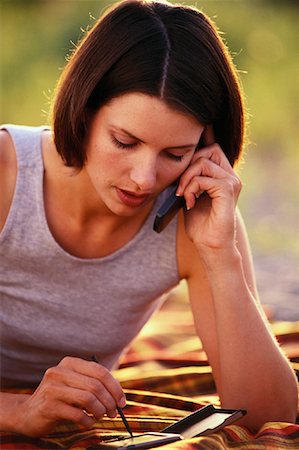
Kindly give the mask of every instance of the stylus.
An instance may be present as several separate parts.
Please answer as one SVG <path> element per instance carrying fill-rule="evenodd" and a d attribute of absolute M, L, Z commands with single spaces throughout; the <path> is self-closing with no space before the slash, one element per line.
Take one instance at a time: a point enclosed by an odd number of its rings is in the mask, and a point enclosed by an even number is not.
<path fill-rule="evenodd" d="M 122 409 L 118 406 L 117 405 L 117 410 L 121 417 L 126 429 L 132 438 L 133 438 L 133 434 L 129 424 L 124 414 Z M 96 355 L 92 355 L 91 360 L 97 363 L 99 363 L 98 359 L 97 359 Z"/>
<path fill-rule="evenodd" d="M 121 417 L 126 428 L 126 429 L 132 438 L 133 438 L 133 434 L 129 424 L 124 414 L 122 409 L 119 407 L 117 407 L 117 409 Z"/>

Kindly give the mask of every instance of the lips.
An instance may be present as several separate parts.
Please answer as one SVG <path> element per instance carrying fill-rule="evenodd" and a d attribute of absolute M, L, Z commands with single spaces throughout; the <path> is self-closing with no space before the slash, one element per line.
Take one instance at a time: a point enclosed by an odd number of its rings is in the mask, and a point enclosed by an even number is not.
<path fill-rule="evenodd" d="M 134 207 L 138 207 L 143 205 L 147 201 L 150 196 L 150 194 L 142 194 L 144 195 L 136 194 L 116 187 L 116 191 L 121 202 L 125 204 L 127 206 Z"/>

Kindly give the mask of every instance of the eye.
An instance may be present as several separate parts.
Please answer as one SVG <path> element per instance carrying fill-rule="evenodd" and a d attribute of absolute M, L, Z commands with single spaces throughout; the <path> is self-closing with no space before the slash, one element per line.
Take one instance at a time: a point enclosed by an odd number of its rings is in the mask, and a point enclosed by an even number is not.
<path fill-rule="evenodd" d="M 167 157 L 177 162 L 181 162 L 184 157 L 184 155 L 177 155 L 170 153 L 167 152 Z"/>
<path fill-rule="evenodd" d="M 135 146 L 137 144 L 135 143 L 124 143 L 120 141 L 113 136 L 111 136 L 111 137 L 113 144 L 115 144 L 118 148 L 125 149 L 131 148 Z"/>

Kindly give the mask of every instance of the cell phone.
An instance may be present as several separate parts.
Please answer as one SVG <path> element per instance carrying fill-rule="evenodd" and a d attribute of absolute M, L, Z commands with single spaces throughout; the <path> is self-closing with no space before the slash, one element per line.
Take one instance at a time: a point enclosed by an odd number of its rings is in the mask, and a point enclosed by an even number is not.
<path fill-rule="evenodd" d="M 180 197 L 176 196 L 177 184 L 172 189 L 169 195 L 157 212 L 154 222 L 153 228 L 158 234 L 165 229 L 165 228 L 178 212 L 180 209 L 185 207 L 186 205 L 184 197 Z"/>
<path fill-rule="evenodd" d="M 182 438 L 179 434 L 165 433 L 151 432 L 147 432 L 149 433 L 144 433 L 134 436 L 131 438 L 125 438 L 122 436 L 117 438 L 111 439 L 101 442 L 96 446 L 87 448 L 88 450 L 109 449 L 116 448 L 122 450 L 148 449 L 152 448 L 169 443 L 182 439 Z"/>

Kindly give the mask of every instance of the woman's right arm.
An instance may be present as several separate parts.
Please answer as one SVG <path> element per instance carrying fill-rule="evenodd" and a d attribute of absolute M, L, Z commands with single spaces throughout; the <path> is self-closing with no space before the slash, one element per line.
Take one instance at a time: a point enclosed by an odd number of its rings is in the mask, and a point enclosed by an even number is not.
<path fill-rule="evenodd" d="M 9 431 L 34 437 L 42 436 L 50 433 L 59 422 L 67 420 L 85 428 L 90 428 L 96 419 L 100 419 L 106 414 L 113 419 L 117 414 L 117 407 L 123 408 L 126 402 L 125 397 L 119 382 L 113 377 L 109 370 L 97 363 L 76 358 L 66 357 L 57 366 L 47 370 L 40 384 L 32 395 L 26 395 L 6 393 L 1 393 L 0 399 L 1 403 L 0 412 L 0 430 Z"/>

